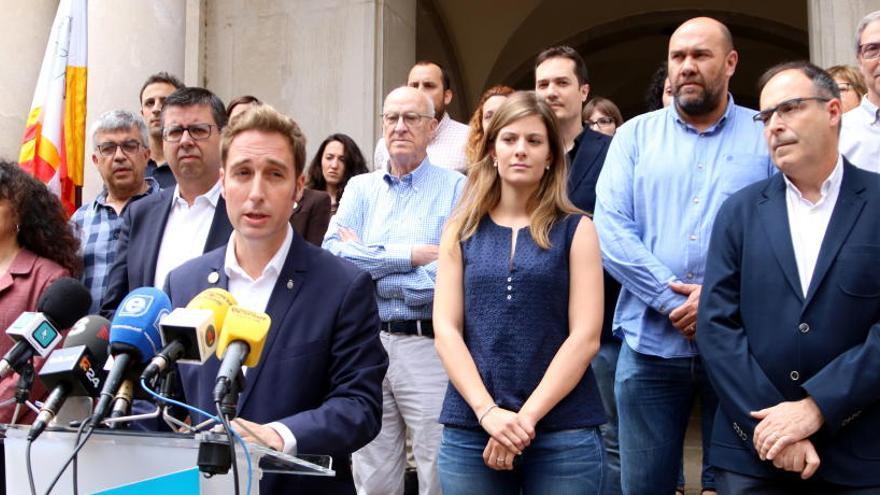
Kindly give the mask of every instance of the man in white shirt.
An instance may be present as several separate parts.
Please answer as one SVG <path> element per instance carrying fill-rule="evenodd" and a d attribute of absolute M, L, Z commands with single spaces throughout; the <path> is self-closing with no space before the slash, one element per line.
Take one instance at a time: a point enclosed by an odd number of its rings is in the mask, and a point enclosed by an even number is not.
<path fill-rule="evenodd" d="M 109 273 L 107 289 L 102 300 L 102 313 L 111 314 L 129 291 L 142 286 L 162 287 L 169 271 L 186 261 L 226 243 L 232 230 L 220 192 L 219 178 L 220 162 L 220 132 L 227 122 L 224 104 L 216 95 L 203 88 L 191 87 L 177 90 L 166 98 L 162 115 L 162 132 L 165 156 L 176 178 L 177 185 L 135 203 L 126 211 L 119 241 L 117 258 Z"/>
<path fill-rule="evenodd" d="M 867 91 L 859 106 L 846 113 L 843 118 L 840 140 L 840 152 L 856 166 L 874 172 L 880 172 L 880 10 L 868 14 L 859 23 L 856 36 L 856 54 L 859 66 L 864 79 Z"/>
<path fill-rule="evenodd" d="M 773 162 L 782 173 L 735 192 L 722 206 L 713 225 L 698 319 L 697 342 L 720 405 L 714 422 L 712 456 L 718 493 L 751 493 L 866 494 L 880 491 L 880 447 L 875 434 L 880 424 L 880 373 L 875 372 L 880 356 L 880 222 L 875 212 L 880 208 L 880 176 L 855 167 L 838 153 L 838 136 L 842 111 L 839 89 L 829 74 L 809 62 L 791 62 L 771 68 L 761 78 L 760 112 L 754 118 L 762 123 Z"/>
<path fill-rule="evenodd" d="M 270 315 L 271 325 L 258 366 L 247 370 L 245 387 L 238 400 L 238 418 L 232 423 L 246 441 L 263 444 L 289 454 L 333 454 L 335 478 L 266 474 L 260 482 L 260 493 L 301 493 L 348 494 L 354 491 L 348 456 L 373 438 L 380 430 L 382 405 L 382 381 L 389 361 L 379 339 L 379 322 L 373 282 L 369 274 L 305 241 L 288 224 L 298 192 L 304 185 L 305 139 L 297 123 L 265 104 L 248 110 L 233 121 L 223 135 L 221 181 L 229 218 L 235 229 L 228 243 L 170 272 L 165 287 L 175 307 L 185 306 L 195 295 L 210 287 L 229 289 L 241 307 Z M 201 366 L 179 366 L 187 402 L 207 410 L 214 410 L 212 390 L 221 363 L 214 356 Z"/>
<path fill-rule="evenodd" d="M 465 152 L 469 131 L 468 125 L 453 120 L 446 110 L 453 98 L 453 93 L 450 87 L 450 79 L 446 69 L 436 62 L 426 61 L 419 61 L 411 69 L 408 76 L 407 86 L 417 89 L 427 95 L 433 101 L 435 118 L 438 124 L 433 136 L 427 147 L 428 158 L 433 165 L 458 171 L 466 174 L 467 166 Z M 374 169 L 387 169 L 390 157 L 384 137 L 378 140 L 374 154 Z"/>

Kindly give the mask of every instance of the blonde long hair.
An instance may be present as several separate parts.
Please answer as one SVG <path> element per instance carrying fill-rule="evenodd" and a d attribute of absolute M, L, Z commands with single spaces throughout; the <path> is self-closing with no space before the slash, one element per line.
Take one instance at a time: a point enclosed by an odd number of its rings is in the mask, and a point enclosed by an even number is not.
<path fill-rule="evenodd" d="M 479 146 L 479 158 L 469 165 L 468 180 L 460 202 L 451 219 L 448 228 L 455 233 L 459 241 L 468 239 L 475 233 L 481 220 L 499 203 L 501 196 L 501 181 L 492 156 L 496 139 L 500 130 L 518 120 L 534 115 L 540 117 L 546 128 L 551 157 L 550 168 L 542 177 L 527 206 L 530 216 L 530 233 L 536 244 L 544 249 L 550 248 L 549 233 L 556 221 L 569 214 L 582 213 L 567 197 L 568 166 L 565 157 L 563 142 L 555 116 L 549 106 L 531 91 L 522 91 L 511 94 L 495 114 Z"/>

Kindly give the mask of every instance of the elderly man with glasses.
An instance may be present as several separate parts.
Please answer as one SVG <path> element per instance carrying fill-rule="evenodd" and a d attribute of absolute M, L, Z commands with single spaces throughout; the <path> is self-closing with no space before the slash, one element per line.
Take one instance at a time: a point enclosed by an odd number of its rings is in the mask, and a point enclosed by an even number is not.
<path fill-rule="evenodd" d="M 856 166 L 874 172 L 880 172 L 880 11 L 875 11 L 866 15 L 860 22 L 857 29 L 855 45 L 857 59 L 867 90 L 858 107 L 844 114 L 841 128 L 840 145 L 840 152 Z"/>
<path fill-rule="evenodd" d="M 145 177 L 150 152 L 146 125 L 140 117 L 124 110 L 112 110 L 101 115 L 92 126 L 92 140 L 95 146 L 91 157 L 102 178 L 104 185 L 103 189 L 93 201 L 82 205 L 70 219 L 80 243 L 84 264 L 82 280 L 92 295 L 92 306 L 89 313 L 97 312 L 106 287 L 108 273 L 116 258 L 118 240 L 123 224 L 123 215 L 133 202 L 159 191 L 159 184 L 152 177 Z"/>
<path fill-rule="evenodd" d="M 104 314 L 112 314 L 125 295 L 133 289 L 144 286 L 163 287 L 167 273 L 185 262 L 226 243 L 232 230 L 219 182 L 220 158 L 220 133 L 227 119 L 223 102 L 214 94 L 204 88 L 190 87 L 177 90 L 166 98 L 162 115 L 162 131 L 164 154 L 176 179 L 176 186 L 167 188 L 128 209 L 124 216 L 124 226 L 120 234 L 116 260 L 110 271 L 107 288 L 101 303 L 101 309 Z"/>
<path fill-rule="evenodd" d="M 428 157 L 427 148 L 437 125 L 433 103 L 429 97 L 413 87 L 402 87 L 392 91 L 385 100 L 382 117 L 383 137 L 390 155 L 386 166 L 381 166 L 374 172 L 353 177 L 348 184 L 323 242 L 323 247 L 370 273 L 376 284 L 378 310 L 382 321 L 380 338 L 389 356 L 389 367 L 383 383 L 383 408 L 382 429 L 376 439 L 353 455 L 354 478 L 359 494 L 403 494 L 405 459 L 404 441 L 407 429 L 411 430 L 421 495 L 440 493 L 436 460 L 442 428 L 438 419 L 448 380 L 434 347 L 431 319 L 439 244 L 442 228 L 458 199 L 465 181 L 460 173 L 433 165 Z"/>

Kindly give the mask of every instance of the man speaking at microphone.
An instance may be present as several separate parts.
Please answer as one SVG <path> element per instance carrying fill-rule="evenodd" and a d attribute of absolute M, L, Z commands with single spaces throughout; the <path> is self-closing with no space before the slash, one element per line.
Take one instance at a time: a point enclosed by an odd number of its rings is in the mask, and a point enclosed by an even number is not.
<path fill-rule="evenodd" d="M 236 424 L 246 426 L 257 438 L 243 428 L 237 428 L 245 440 L 266 445 L 290 454 L 333 454 L 336 478 L 266 474 L 260 482 L 261 493 L 355 493 L 347 456 L 370 441 L 379 432 L 381 420 L 381 385 L 388 361 L 379 339 L 379 320 L 371 276 L 295 235 L 288 222 L 297 194 L 304 184 L 305 138 L 295 122 L 266 105 L 245 111 L 223 130 L 221 142 L 221 188 L 234 231 L 227 245 L 190 261 L 170 273 L 165 286 L 174 306 L 183 306 L 204 289 L 214 287 L 228 289 L 243 308 L 268 314 L 272 322 L 258 365 L 246 372 L 246 384 L 239 397 Z M 213 356 L 202 366 L 180 365 L 186 402 L 214 412 L 212 393 L 220 362 Z"/>

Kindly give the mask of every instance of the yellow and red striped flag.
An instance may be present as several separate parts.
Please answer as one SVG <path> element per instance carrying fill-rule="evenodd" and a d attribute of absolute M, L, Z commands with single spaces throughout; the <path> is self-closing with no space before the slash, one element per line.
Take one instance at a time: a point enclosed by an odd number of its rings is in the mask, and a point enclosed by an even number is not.
<path fill-rule="evenodd" d="M 29 173 L 43 182 L 59 196 L 68 214 L 72 214 L 76 208 L 76 188 L 83 185 L 83 166 L 85 139 L 86 96 L 87 78 L 87 0 L 61 0 L 53 23 L 28 118 L 19 157 L 19 164 Z"/>

